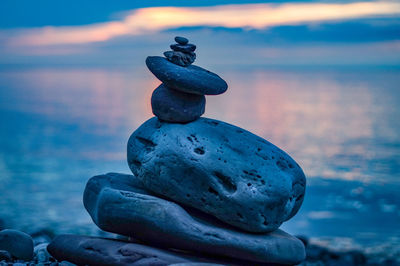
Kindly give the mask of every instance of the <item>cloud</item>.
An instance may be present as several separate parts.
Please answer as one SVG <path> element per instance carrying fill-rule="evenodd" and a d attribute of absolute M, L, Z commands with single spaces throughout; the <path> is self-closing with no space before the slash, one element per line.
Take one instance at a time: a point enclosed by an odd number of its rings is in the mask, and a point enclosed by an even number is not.
<path fill-rule="evenodd" d="M 269 27 L 284 25 L 296 25 L 308 23 L 320 23 L 329 21 L 400 15 L 400 3 L 396 2 L 375 1 L 373 2 L 333 3 L 298 3 L 276 4 L 250 4 L 203 7 L 162 7 L 142 8 L 131 11 L 120 21 L 115 21 L 78 26 L 45 27 L 28 29 L 21 29 L 13 33 L 10 37 L 6 37 L 6 44 L 11 47 L 33 47 L 82 44 L 106 41 L 118 37 L 152 33 L 168 29 L 182 27 L 205 26 L 235 28 L 244 28 L 261 29 Z"/>

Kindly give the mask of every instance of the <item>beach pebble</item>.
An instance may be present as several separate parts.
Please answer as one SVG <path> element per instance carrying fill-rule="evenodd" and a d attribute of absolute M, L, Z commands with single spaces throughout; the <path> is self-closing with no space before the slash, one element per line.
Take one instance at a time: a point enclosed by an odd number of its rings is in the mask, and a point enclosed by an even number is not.
<path fill-rule="evenodd" d="M 155 89 L 152 95 L 151 99 L 151 103 L 153 114 L 163 121 L 172 122 L 182 123 L 186 123 L 197 119 L 204 113 L 205 109 L 205 105 L 206 101 L 204 96 L 200 95 L 190 94 L 171 89 L 167 87 L 162 83 L 158 88 Z"/>
<path fill-rule="evenodd" d="M 211 254 L 244 260 L 268 263 L 284 263 L 289 264 L 298 263 L 305 258 L 305 250 L 301 241 L 278 229 L 272 233 L 264 234 L 251 234 L 235 229 L 228 225 L 222 223 L 213 217 L 191 208 L 185 208 L 173 202 L 158 197 L 146 190 L 138 179 L 134 176 L 114 173 L 92 177 L 87 183 L 84 194 L 84 205 L 95 223 L 103 230 L 124 235 L 132 236 L 147 243 L 165 247 Z"/>
<path fill-rule="evenodd" d="M 20 231 L 9 229 L 4 230 L 0 231 L 0 250 L 5 250 L 9 252 L 13 256 L 19 259 L 26 260 L 31 260 L 33 256 L 33 241 L 30 235 L 27 234 Z"/>
<path fill-rule="evenodd" d="M 189 41 L 187 38 L 179 36 L 176 36 L 175 39 L 176 42 L 181 45 L 186 45 Z"/>
<path fill-rule="evenodd" d="M 174 44 L 170 45 L 170 47 L 173 51 L 177 51 L 187 53 L 194 52 L 196 49 L 196 45 L 187 43 L 189 44 L 181 45 L 183 44 Z"/>
<path fill-rule="evenodd" d="M 12 256 L 8 251 L 4 250 L 0 250 L 0 261 L 4 261 L 8 262 L 12 260 Z"/>
<path fill-rule="evenodd" d="M 224 222 L 247 231 L 260 233 L 274 231 L 284 222 L 295 215 L 303 202 L 306 181 L 303 171 L 295 161 L 286 153 L 266 140 L 238 127 L 221 121 L 204 118 L 200 118 L 188 124 L 164 123 L 153 117 L 140 126 L 131 136 L 128 142 L 127 152 L 130 169 L 143 183 L 147 189 L 180 203 L 191 206 L 216 217 Z"/>
<path fill-rule="evenodd" d="M 43 263 L 44 262 L 48 262 L 51 256 L 50 255 L 47 250 L 48 243 L 42 243 L 34 247 L 34 256 L 36 261 L 39 262 Z"/>
<path fill-rule="evenodd" d="M 228 87 L 226 82 L 217 75 L 209 71 L 195 65 L 191 65 L 184 67 L 175 64 L 167 60 L 166 58 L 158 56 L 149 56 L 146 60 L 146 64 L 150 71 L 162 82 L 169 87 L 183 92 L 204 95 L 216 95 L 224 93 Z"/>
<path fill-rule="evenodd" d="M 76 264 L 66 261 L 62 261 L 57 265 L 60 266 L 76 266 Z"/>
<path fill-rule="evenodd" d="M 193 52 L 189 53 L 185 53 L 173 51 L 167 51 L 163 53 L 167 60 L 177 65 L 185 67 L 190 65 L 194 62 L 196 58 L 196 54 Z"/>

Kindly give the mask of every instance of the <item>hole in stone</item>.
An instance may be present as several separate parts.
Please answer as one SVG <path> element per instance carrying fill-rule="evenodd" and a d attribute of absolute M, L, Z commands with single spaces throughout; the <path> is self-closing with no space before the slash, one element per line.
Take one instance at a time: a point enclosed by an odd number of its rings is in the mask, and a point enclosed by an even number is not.
<path fill-rule="evenodd" d="M 142 137 L 136 136 L 136 139 L 144 145 L 147 146 L 151 147 L 155 147 L 157 144 L 150 140 Z"/>
<path fill-rule="evenodd" d="M 242 219 L 243 219 L 243 215 L 241 213 L 237 212 L 237 216 Z"/>
<path fill-rule="evenodd" d="M 220 194 L 214 189 L 215 188 L 210 187 L 208 189 L 209 192 L 217 196 Z"/>
<path fill-rule="evenodd" d="M 276 165 L 282 170 L 284 170 L 288 168 L 287 164 L 282 160 L 280 160 L 276 162 Z"/>
<path fill-rule="evenodd" d="M 131 164 L 135 165 L 137 167 L 141 167 L 142 163 L 140 161 L 133 159 L 135 160 L 131 160 Z"/>
<path fill-rule="evenodd" d="M 236 184 L 234 184 L 230 177 L 225 175 L 222 173 L 218 171 L 214 171 L 214 175 L 216 176 L 218 180 L 223 186 L 227 191 L 232 192 L 236 191 L 237 189 Z"/>
<path fill-rule="evenodd" d="M 246 185 L 250 186 L 253 184 L 249 183 Z"/>
<path fill-rule="evenodd" d="M 186 194 L 186 197 L 190 198 L 192 196 L 190 194 Z"/>
<path fill-rule="evenodd" d="M 197 148 L 196 149 L 195 147 L 194 152 L 200 155 L 203 155 L 205 152 L 203 147 L 199 147 Z"/>
<path fill-rule="evenodd" d="M 261 180 L 261 182 L 264 186 L 265 185 L 265 181 L 263 180 Z M 271 187 L 271 185 L 268 186 Z"/>

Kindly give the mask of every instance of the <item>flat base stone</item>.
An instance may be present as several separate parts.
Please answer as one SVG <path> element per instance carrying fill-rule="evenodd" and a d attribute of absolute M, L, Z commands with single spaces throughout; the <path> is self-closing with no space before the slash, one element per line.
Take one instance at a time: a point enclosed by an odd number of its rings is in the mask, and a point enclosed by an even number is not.
<path fill-rule="evenodd" d="M 92 177 L 87 183 L 84 194 L 84 205 L 95 223 L 103 230 L 136 238 L 148 243 L 162 247 L 193 251 L 261 263 L 297 264 L 305 259 L 305 251 L 303 243 L 298 239 L 280 230 L 265 234 L 253 234 L 238 230 L 231 226 L 223 223 L 211 216 L 189 207 L 183 207 L 171 201 L 161 198 L 146 190 L 138 179 L 131 175 L 109 173 L 109 174 Z"/>
<path fill-rule="evenodd" d="M 48 245 L 48 250 L 51 255 L 59 261 L 67 261 L 79 265 L 112 266 L 126 266 L 130 265 L 151 266 L 161 266 L 174 264 L 183 265 L 194 265 L 191 263 L 202 263 L 196 265 L 208 265 L 205 263 L 214 263 L 210 265 L 252 265 L 248 262 L 227 260 L 210 258 L 200 255 L 195 255 L 191 253 L 186 253 L 175 251 L 170 251 L 135 243 L 103 238 L 74 235 L 59 235 Z M 269 265 L 267 264 L 257 264 L 260 265 Z"/>

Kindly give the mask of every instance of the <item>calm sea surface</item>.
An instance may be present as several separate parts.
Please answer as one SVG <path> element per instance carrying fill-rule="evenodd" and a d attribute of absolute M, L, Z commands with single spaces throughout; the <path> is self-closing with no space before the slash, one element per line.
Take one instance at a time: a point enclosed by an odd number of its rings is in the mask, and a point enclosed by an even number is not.
<path fill-rule="evenodd" d="M 242 71 L 221 69 L 216 72 L 229 82 L 229 90 L 224 95 L 208 97 L 205 116 L 229 122 L 260 135 L 289 153 L 302 167 L 308 179 L 306 199 L 298 215 L 282 227 L 290 233 L 308 235 L 319 241 L 342 247 L 353 246 L 398 253 L 400 238 L 400 70 L 271 70 L 259 69 Z M 82 205 L 82 194 L 86 182 L 91 176 L 108 172 L 130 172 L 126 162 L 125 146 L 131 132 L 151 116 L 150 98 L 152 91 L 159 83 L 143 65 L 132 70 L 106 69 L 40 68 L 8 69 L 0 70 L 0 219 L 9 227 L 30 231 L 47 226 L 57 233 L 76 233 L 99 234 Z"/>

